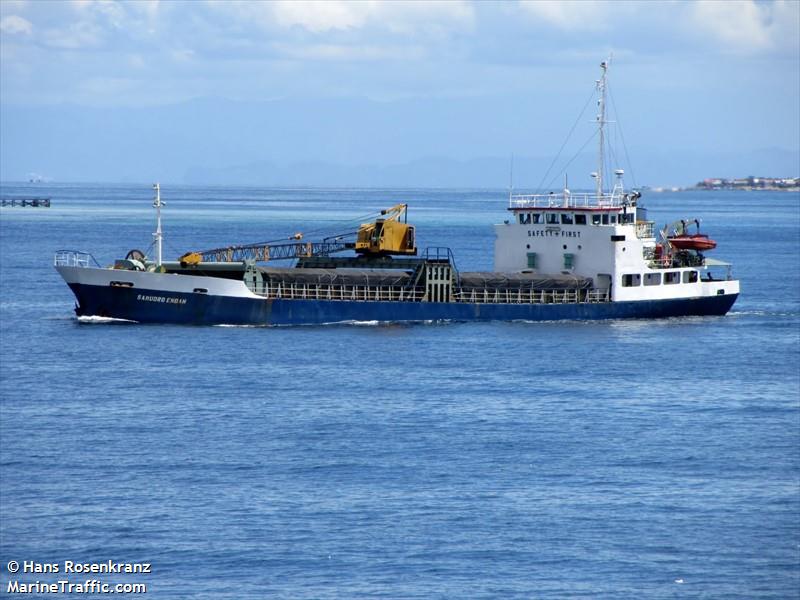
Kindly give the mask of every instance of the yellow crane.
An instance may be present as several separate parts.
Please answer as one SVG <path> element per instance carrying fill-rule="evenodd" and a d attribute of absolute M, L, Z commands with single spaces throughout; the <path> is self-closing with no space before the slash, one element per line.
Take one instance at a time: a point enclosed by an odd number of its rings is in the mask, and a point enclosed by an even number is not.
<path fill-rule="evenodd" d="M 297 233 L 287 239 L 295 241 L 279 243 L 271 242 L 223 247 L 185 253 L 179 259 L 182 264 L 188 266 L 210 261 L 215 262 L 237 262 L 250 259 L 259 262 L 284 259 L 306 258 L 317 256 L 325 256 L 354 248 L 357 254 L 370 256 L 405 255 L 416 255 L 417 251 L 415 244 L 414 227 L 407 224 L 406 204 L 399 204 L 391 208 L 380 211 L 383 218 L 378 218 L 375 222 L 362 224 L 356 233 L 356 243 L 343 241 L 347 234 L 327 239 L 321 242 L 303 242 L 303 233 Z M 404 222 L 399 222 L 402 215 Z"/>
<path fill-rule="evenodd" d="M 355 250 L 358 254 L 375 256 L 386 255 L 417 255 L 417 250 L 415 244 L 415 233 L 414 226 L 407 224 L 407 204 L 398 204 L 388 209 L 382 210 L 380 214 L 386 218 L 379 218 L 375 222 L 363 224 L 359 227 L 355 244 Z"/>

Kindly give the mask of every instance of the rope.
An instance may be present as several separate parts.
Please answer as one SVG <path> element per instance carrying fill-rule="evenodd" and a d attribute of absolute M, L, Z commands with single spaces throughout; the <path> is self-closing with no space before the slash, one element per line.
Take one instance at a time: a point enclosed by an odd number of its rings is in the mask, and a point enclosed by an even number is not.
<path fill-rule="evenodd" d="M 635 188 L 639 188 L 636 178 L 632 163 L 629 157 L 627 146 L 625 141 L 624 134 L 620 121 L 618 112 L 615 103 L 613 95 L 607 83 L 606 85 L 614 112 L 623 146 L 626 160 L 626 164 L 630 171 Z"/>
<path fill-rule="evenodd" d="M 556 163 L 560 157 L 563 150 L 571 137 L 571 136 L 585 112 L 587 107 L 594 97 L 595 91 L 593 88 L 581 112 L 573 124 L 567 136 L 557 154 L 546 171 L 535 193 L 538 194 L 543 191 L 542 185 L 550 173 L 551 169 Z M 574 159 L 574 157 L 570 161 L 553 179 L 553 181 L 563 173 L 566 168 Z M 550 185 L 547 186 L 549 189 Z"/>

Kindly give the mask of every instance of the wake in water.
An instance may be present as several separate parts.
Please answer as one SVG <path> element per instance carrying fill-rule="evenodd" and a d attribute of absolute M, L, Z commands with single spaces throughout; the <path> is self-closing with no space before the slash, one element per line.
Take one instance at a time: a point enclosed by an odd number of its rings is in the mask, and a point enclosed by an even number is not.
<path fill-rule="evenodd" d="M 138 324 L 138 322 L 136 321 L 124 319 L 107 317 L 95 316 L 78 316 L 77 319 L 79 323 L 86 324 L 106 324 L 110 323 L 131 324 Z"/>

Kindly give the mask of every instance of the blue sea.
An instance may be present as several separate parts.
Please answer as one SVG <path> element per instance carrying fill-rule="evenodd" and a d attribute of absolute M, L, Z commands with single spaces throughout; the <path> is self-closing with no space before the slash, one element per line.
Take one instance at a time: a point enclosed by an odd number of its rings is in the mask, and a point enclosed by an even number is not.
<path fill-rule="evenodd" d="M 2 184 L 2 196 L 51 196 L 52 208 L 3 208 L 0 212 L 0 367 L 0 593 L 7 596 L 9 581 L 146 583 L 148 598 L 798 598 L 800 587 L 800 197 L 791 193 L 702 192 L 652 193 L 643 198 L 657 224 L 697 217 L 719 245 L 713 256 L 732 262 L 743 293 L 726 317 L 606 322 L 371 324 L 267 328 L 166 326 L 76 320 L 72 295 L 51 265 L 56 249 L 86 249 L 104 266 L 135 247 L 147 251 L 155 228 L 150 185 Z M 462 271 L 492 269 L 493 224 L 506 219 L 507 194 L 500 190 L 211 188 L 163 185 L 165 256 L 224 245 L 282 239 L 300 230 L 312 238 L 352 231 L 377 210 L 407 201 L 420 246 L 450 246 Z M 64 562 L 152 564 L 150 574 L 64 574 Z M 9 561 L 59 564 L 60 574 L 9 573 Z"/>

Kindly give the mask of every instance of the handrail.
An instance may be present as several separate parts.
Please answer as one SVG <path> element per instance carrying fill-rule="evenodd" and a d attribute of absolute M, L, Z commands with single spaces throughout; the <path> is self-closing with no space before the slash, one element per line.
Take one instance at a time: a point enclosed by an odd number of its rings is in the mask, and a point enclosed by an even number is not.
<path fill-rule="evenodd" d="M 97 268 L 102 268 L 93 255 L 87 252 L 75 250 L 56 250 L 54 257 L 54 266 L 62 266 L 87 268 L 91 266 L 89 262 L 91 260 Z"/>
<path fill-rule="evenodd" d="M 510 196 L 509 208 L 585 208 L 593 206 L 600 208 L 615 207 L 623 207 L 627 194 L 619 194 L 615 193 L 598 195 L 594 193 L 551 193 L 549 194 L 518 194 Z"/>
<path fill-rule="evenodd" d="M 253 289 L 257 295 L 271 299 L 314 300 L 347 301 L 422 302 L 426 292 L 424 287 L 406 288 L 399 286 L 357 286 L 320 284 L 281 284 Z M 572 289 L 554 290 L 511 288 L 506 289 L 494 288 L 458 288 L 453 289 L 454 302 L 462 303 L 509 304 L 536 304 L 599 303 L 611 301 L 609 291 L 604 289 L 580 290 Z"/>

